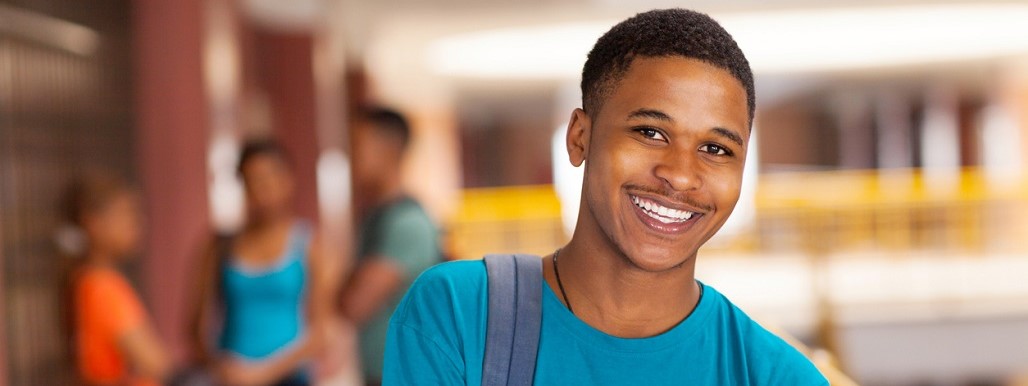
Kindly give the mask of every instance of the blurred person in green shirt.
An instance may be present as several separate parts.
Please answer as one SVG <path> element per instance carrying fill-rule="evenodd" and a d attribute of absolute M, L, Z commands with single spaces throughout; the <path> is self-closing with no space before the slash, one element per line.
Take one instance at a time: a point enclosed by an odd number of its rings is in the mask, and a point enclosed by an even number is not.
<path fill-rule="evenodd" d="M 359 328 L 360 358 L 365 379 L 370 386 L 380 384 L 386 335 L 390 316 L 412 282 L 420 273 L 441 260 L 437 228 L 421 205 L 403 190 L 401 178 L 401 164 L 411 136 L 409 124 L 400 113 L 386 108 L 369 108 L 362 111 L 354 130 L 354 155 L 355 193 L 361 222 L 356 266 L 342 293 L 342 314 Z"/>

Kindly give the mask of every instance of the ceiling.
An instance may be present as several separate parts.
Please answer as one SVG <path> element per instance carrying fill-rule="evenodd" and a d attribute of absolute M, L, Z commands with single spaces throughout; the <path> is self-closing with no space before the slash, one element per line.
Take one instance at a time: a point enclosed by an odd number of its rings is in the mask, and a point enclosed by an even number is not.
<path fill-rule="evenodd" d="M 593 20 L 599 18 L 619 17 L 654 8 L 682 7 L 708 12 L 724 12 L 780 9 L 917 4 L 962 3 L 973 2 L 968 0 L 696 0 L 683 1 L 679 0 L 483 0 L 239 0 L 247 14 L 254 20 L 268 26 L 289 29 L 310 29 L 327 28 L 344 32 L 347 36 L 346 40 L 355 54 L 359 53 L 384 25 L 413 22 L 430 32 L 436 28 L 451 29 L 465 25 L 470 28 L 486 26 L 521 25 L 557 20 Z M 1016 3 L 1024 0 L 999 0 Z"/>
<path fill-rule="evenodd" d="M 342 45 L 348 62 L 363 62 L 374 74 L 387 99 L 413 99 L 421 102 L 444 99 L 454 85 L 460 83 L 467 87 L 518 88 L 566 84 L 577 75 L 572 73 L 556 77 L 513 79 L 496 78 L 485 82 L 460 76 L 442 75 L 430 63 L 431 49 L 442 39 L 498 30 L 523 31 L 573 23 L 605 26 L 638 12 L 655 8 L 684 7 L 712 14 L 718 19 L 729 18 L 744 20 L 750 14 L 800 10 L 839 11 L 844 17 L 848 9 L 869 8 L 887 9 L 920 6 L 981 4 L 981 1 L 955 0 L 704 0 L 683 1 L 661 0 L 373 0 L 241 0 L 252 19 L 269 26 L 319 30 L 329 36 L 334 45 Z M 947 73 L 982 73 L 982 61 L 953 58 L 933 64 Z M 477 56 L 487 59 L 494 55 L 466 45 L 457 62 Z M 867 35 L 862 31 L 851 31 L 822 24 L 819 28 L 832 30 L 841 39 L 850 39 L 854 36 Z M 547 33 L 518 44 L 528 45 L 526 53 L 550 43 Z M 988 3 L 1027 5 L 1028 1 L 999 0 Z M 861 72 L 882 71 L 886 66 L 863 66 Z M 866 44 L 867 56 L 877 56 L 874 42 Z M 802 73 L 824 76 L 824 71 L 813 68 L 803 69 Z M 774 31 L 778 29 L 771 23 L 760 28 Z M 907 37 L 914 44 L 924 37 Z M 947 30 L 941 26 L 934 34 L 944 34 Z M 539 66 L 556 67 L 552 60 Z M 938 20 L 940 25 L 955 22 L 951 20 Z M 949 48 L 943 44 L 935 49 L 945 51 Z M 845 70 L 845 66 L 836 66 L 832 71 Z M 487 68 L 492 65 L 484 64 L 476 68 Z M 864 25 L 858 25 L 849 29 L 860 29 Z M 549 50 L 562 50 L 557 45 Z M 989 41 L 1002 39 L 986 37 Z M 918 69 L 929 68 L 918 64 Z M 742 24 L 760 24 L 743 21 Z"/>

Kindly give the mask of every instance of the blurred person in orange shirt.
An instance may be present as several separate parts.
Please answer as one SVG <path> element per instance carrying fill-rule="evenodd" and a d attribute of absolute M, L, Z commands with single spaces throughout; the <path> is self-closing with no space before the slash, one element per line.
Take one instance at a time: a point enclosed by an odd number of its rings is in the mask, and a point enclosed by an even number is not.
<path fill-rule="evenodd" d="M 218 237 L 209 244 L 199 268 L 191 322 L 194 354 L 202 363 L 210 366 L 221 382 L 231 385 L 306 385 L 312 384 L 311 361 L 321 356 L 325 342 L 331 340 L 333 322 L 331 299 L 335 294 L 341 265 L 338 255 L 308 221 L 299 218 L 293 213 L 294 182 L 292 172 L 284 150 L 271 140 L 247 142 L 242 151 L 237 170 L 244 181 L 248 219 L 239 234 Z M 220 320 L 216 342 L 208 328 Z"/>
<path fill-rule="evenodd" d="M 137 249 L 142 233 L 140 196 L 126 180 L 108 172 L 94 172 L 76 180 L 69 188 L 66 198 L 67 218 L 85 234 L 86 249 L 69 276 L 70 323 L 74 346 L 73 350 L 79 378 L 84 383 L 90 385 L 153 385 L 161 383 L 169 372 L 169 359 L 136 292 L 117 267 L 133 255 Z"/>

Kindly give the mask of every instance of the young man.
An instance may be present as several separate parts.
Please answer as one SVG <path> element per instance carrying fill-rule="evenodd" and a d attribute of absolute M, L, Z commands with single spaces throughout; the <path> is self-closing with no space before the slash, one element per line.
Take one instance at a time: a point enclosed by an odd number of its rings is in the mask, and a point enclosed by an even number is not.
<path fill-rule="evenodd" d="M 417 201 L 405 194 L 401 181 L 401 163 L 410 138 L 410 128 L 405 118 L 397 112 L 382 108 L 372 108 L 362 112 L 355 129 L 354 137 L 356 194 L 362 223 L 357 264 L 342 293 L 342 314 L 360 329 L 360 350 L 364 376 L 368 385 L 377 385 L 381 383 L 382 361 L 389 318 L 412 282 L 425 270 L 441 260 L 437 228 Z"/>
<path fill-rule="evenodd" d="M 544 258 L 542 318 L 534 382 L 539 385 L 827 385 L 825 378 L 797 351 L 750 319 L 716 290 L 694 279 L 697 250 L 724 224 L 738 199 L 754 108 L 753 78 L 747 60 L 729 34 L 707 15 L 680 9 L 645 12 L 618 24 L 598 40 L 585 63 L 582 82 L 583 108 L 572 112 L 566 142 L 571 163 L 585 167 L 581 208 L 574 236 L 567 245 Z M 385 384 L 477 385 L 481 382 L 487 318 L 487 276 L 481 260 L 444 264 L 423 274 L 393 315 L 386 353 Z"/>

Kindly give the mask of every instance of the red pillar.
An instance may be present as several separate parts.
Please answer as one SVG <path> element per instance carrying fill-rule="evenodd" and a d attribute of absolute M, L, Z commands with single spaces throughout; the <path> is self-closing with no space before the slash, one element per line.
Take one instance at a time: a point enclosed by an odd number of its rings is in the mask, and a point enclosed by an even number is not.
<path fill-rule="evenodd" d="M 140 271 L 146 300 L 151 307 L 156 327 L 177 359 L 185 353 L 185 308 L 186 292 L 192 285 L 193 262 L 202 235 L 207 232 L 208 212 L 205 156 L 209 137 L 209 114 L 202 70 L 202 44 L 204 33 L 204 0 L 138 0 L 133 3 L 135 92 L 136 102 L 137 156 L 148 218 L 146 253 Z"/>
<path fill-rule="evenodd" d="M 6 317 L 0 320 L 0 386 L 6 386 L 8 382 L 7 363 L 7 358 L 6 351 L 8 346 L 7 344 Z M 0 273 L 6 272 L 3 266 L 5 261 L 3 254 L 3 221 L 0 221 Z M 6 305 L 4 300 L 6 299 L 5 286 L 3 279 L 4 274 L 0 274 L 0 310 L 6 310 Z M 0 219 L 3 219 L 2 207 L 0 209 Z"/>
<path fill-rule="evenodd" d="M 313 221 L 318 220 L 317 181 L 316 171 L 320 148 L 317 132 L 317 106 L 313 64 L 313 37 L 309 34 L 266 33 L 258 33 L 256 41 L 257 57 L 263 70 L 261 74 L 272 106 L 272 121 L 274 136 L 283 146 L 292 158 L 296 180 L 296 213 Z"/>

